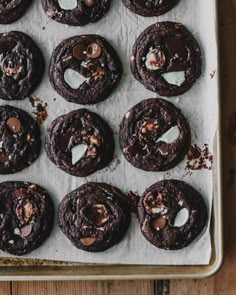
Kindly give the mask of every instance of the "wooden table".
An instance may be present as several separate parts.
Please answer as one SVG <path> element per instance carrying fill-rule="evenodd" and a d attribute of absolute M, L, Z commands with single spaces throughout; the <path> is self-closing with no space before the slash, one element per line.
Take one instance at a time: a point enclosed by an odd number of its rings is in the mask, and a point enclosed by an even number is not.
<path fill-rule="evenodd" d="M 125 282 L 119 281 L 91 282 L 7 282 L 0 283 L 0 295 L 72 295 L 76 294 L 85 295 L 105 295 L 109 294 L 114 295 L 122 294 L 149 295 L 165 294 L 182 295 L 200 294 L 215 295 L 219 294 L 232 295 L 236 295 L 236 151 L 236 120 L 236 0 L 219 0 L 220 36 L 221 58 L 222 104 L 221 108 L 223 116 L 223 153 L 224 211 L 224 225 L 225 236 L 224 257 L 225 255 L 224 263 L 220 271 L 214 276 L 210 278 L 202 280 L 144 281 L 129 281 Z"/>

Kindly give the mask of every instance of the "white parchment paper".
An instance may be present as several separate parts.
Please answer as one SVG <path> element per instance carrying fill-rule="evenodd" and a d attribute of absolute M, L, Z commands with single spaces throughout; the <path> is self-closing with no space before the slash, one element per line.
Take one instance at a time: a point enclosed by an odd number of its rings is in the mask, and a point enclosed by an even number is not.
<path fill-rule="evenodd" d="M 118 137 L 119 124 L 124 114 L 135 104 L 146 98 L 158 97 L 157 95 L 145 89 L 143 85 L 135 80 L 130 71 L 129 61 L 133 44 L 140 33 L 148 26 L 158 21 L 170 20 L 183 23 L 194 35 L 201 45 L 204 59 L 202 76 L 190 91 L 180 97 L 168 99 L 181 109 L 183 113 L 190 123 L 192 134 L 192 142 L 201 146 L 207 142 L 212 152 L 213 138 L 216 130 L 218 114 L 217 99 L 218 92 L 216 76 L 212 80 L 210 74 L 217 69 L 217 57 L 215 23 L 215 7 L 214 0 L 181 0 L 177 6 L 165 15 L 160 17 L 145 18 L 134 14 L 124 7 L 121 0 L 113 0 L 109 13 L 97 23 L 81 27 L 69 27 L 51 20 L 45 15 L 39 0 L 34 2 L 25 16 L 16 23 L 9 25 L 1 25 L 1 32 L 6 32 L 12 30 L 20 30 L 32 36 L 42 50 L 48 67 L 49 59 L 55 46 L 64 39 L 77 34 L 95 33 L 104 36 L 116 49 L 121 58 L 124 69 L 124 74 L 121 82 L 118 87 L 107 100 L 94 106 L 89 106 L 88 109 L 96 112 L 106 119 L 115 132 L 116 138 L 116 158 L 110 166 L 84 179 L 70 176 L 54 166 L 47 157 L 44 148 L 36 162 L 27 169 L 14 175 L 0 176 L 0 181 L 17 180 L 34 182 L 46 188 L 53 198 L 56 209 L 65 195 L 87 181 L 102 181 L 116 186 L 125 192 L 131 190 L 142 194 L 147 187 L 159 180 L 174 178 L 186 181 L 202 194 L 207 204 L 210 217 L 211 212 L 212 194 L 212 172 L 207 170 L 193 171 L 192 175 L 187 175 L 186 167 L 186 159 L 175 168 L 165 173 L 144 172 L 133 167 L 126 161 L 119 148 Z M 137 220 L 134 216 L 125 238 L 118 244 L 103 253 L 88 253 L 75 248 L 59 229 L 56 223 L 51 235 L 42 246 L 24 257 L 31 258 L 97 263 L 148 264 L 166 264 L 170 265 L 187 264 L 208 264 L 211 254 L 211 247 L 209 231 L 209 223 L 206 231 L 188 247 L 182 250 L 174 251 L 166 251 L 155 248 L 142 236 Z M 34 94 L 48 104 L 48 118 L 42 126 L 43 138 L 47 127 L 54 118 L 83 106 L 70 103 L 59 96 L 51 87 L 46 71 L 42 82 Z M 19 102 L 14 101 L 8 103 L 32 113 L 32 106 L 27 99 Z M 10 255 L 0 251 L 0 256 L 5 257 Z M 7 103 L 1 100 L 1 106 Z M 120 162 L 118 166 L 117 158 Z"/>

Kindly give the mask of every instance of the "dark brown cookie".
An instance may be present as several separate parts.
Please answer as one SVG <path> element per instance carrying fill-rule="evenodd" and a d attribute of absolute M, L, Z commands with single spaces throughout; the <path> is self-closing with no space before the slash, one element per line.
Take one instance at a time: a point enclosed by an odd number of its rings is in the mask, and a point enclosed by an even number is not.
<path fill-rule="evenodd" d="M 135 13 L 146 17 L 157 16 L 161 15 L 165 13 L 174 7 L 180 0 L 122 0 L 125 6 Z"/>
<path fill-rule="evenodd" d="M 28 36 L 22 32 L 12 31 L 12 32 L 0 34 L 0 98 L 6 100 L 21 100 L 31 94 L 41 80 L 43 74 L 44 66 L 44 61 L 41 52 L 33 40 Z"/>
<path fill-rule="evenodd" d="M 190 144 L 190 130 L 187 122 L 180 110 L 176 108 L 173 104 L 162 99 L 146 99 L 137 104 L 128 111 L 121 122 L 120 131 L 120 143 L 122 151 L 127 160 L 134 166 L 143 170 L 150 171 L 164 171 L 172 168 L 176 165 L 183 159 L 189 148 Z"/>
<path fill-rule="evenodd" d="M 22 16 L 25 12 L 30 4 L 31 4 L 32 0 L 5 0 L 7 1 L 2 0 L 0 4 L 0 23 L 3 24 L 9 24 L 14 22 L 20 18 L 22 17 Z"/>
<path fill-rule="evenodd" d="M 94 104 L 107 98 L 117 85 L 120 80 L 122 73 L 122 68 L 121 63 L 115 51 L 105 39 L 97 35 L 80 35 L 65 40 L 58 45 L 54 51 L 50 62 L 49 73 L 50 82 L 54 88 L 62 97 L 71 102 L 82 104 Z"/>
<path fill-rule="evenodd" d="M 5 106 L 0 106 L 0 174 L 9 174 L 18 172 L 32 164 L 37 158 L 40 152 L 41 147 L 40 130 L 38 123 L 30 116 L 26 112 L 22 110 L 8 105 L 3 105 Z"/>
<path fill-rule="evenodd" d="M 41 0 L 43 8 L 46 14 L 51 18 L 58 22 L 74 26 L 83 26 L 87 24 L 96 22 L 102 18 L 106 13 L 109 9 L 110 5 L 110 0 L 79 0 L 81 1 L 75 0 Z"/>
<path fill-rule="evenodd" d="M 64 234 L 70 239 L 74 246 L 80 249 L 91 252 L 97 252 L 104 251 L 121 241 L 129 226 L 130 218 L 130 213 L 128 204 L 124 195 L 116 188 L 103 183 L 88 183 L 81 186 L 64 197 L 59 207 L 58 214 L 58 220 L 59 226 Z"/>
<path fill-rule="evenodd" d="M 131 58 L 131 69 L 134 77 L 148 89 L 157 93 L 163 96 L 176 96 L 184 93 L 189 90 L 201 74 L 202 61 L 200 48 L 196 40 L 190 32 L 181 23 L 167 22 L 160 22 L 150 26 L 143 31 L 135 42 Z"/>
<path fill-rule="evenodd" d="M 24 255 L 39 247 L 49 235 L 53 227 L 54 211 L 52 202 L 46 190 L 39 186 L 38 185 L 26 182 L 15 182 L 5 182 L 0 184 L 0 249 L 11 254 L 21 256 L 19 255 Z"/>
<path fill-rule="evenodd" d="M 138 209 L 138 214 L 141 230 L 145 238 L 156 247 L 168 250 L 175 250 L 183 248 L 189 245 L 203 230 L 206 225 L 208 219 L 207 214 L 207 209 L 204 201 L 202 197 L 198 192 L 185 182 L 174 180 L 164 180 L 154 184 L 145 191 L 139 202 Z"/>
<path fill-rule="evenodd" d="M 51 161 L 59 168 L 71 175 L 83 177 L 87 176 L 107 166 L 113 158 L 114 150 L 114 144 L 112 131 L 104 120 L 96 114 L 84 109 L 80 109 L 59 117 L 52 122 L 48 129 L 45 146 L 47 154 Z"/>

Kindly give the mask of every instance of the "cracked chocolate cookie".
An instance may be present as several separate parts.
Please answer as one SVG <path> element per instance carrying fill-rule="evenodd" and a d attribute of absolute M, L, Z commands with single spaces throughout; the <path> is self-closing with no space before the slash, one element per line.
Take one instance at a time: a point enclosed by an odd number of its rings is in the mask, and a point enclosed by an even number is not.
<path fill-rule="evenodd" d="M 20 18 L 22 17 L 22 16 L 25 12 L 30 4 L 31 4 L 32 0 L 2 0 L 0 4 L 0 24 L 9 24 L 14 22 Z"/>
<path fill-rule="evenodd" d="M 146 28 L 137 39 L 134 45 L 131 60 L 131 70 L 135 78 L 145 86 L 146 88 L 163 96 L 176 96 L 184 93 L 189 90 L 199 77 L 201 74 L 202 61 L 200 48 L 196 40 L 190 32 L 180 23 L 168 22 L 160 22 Z"/>
<path fill-rule="evenodd" d="M 41 80 L 43 73 L 44 67 L 44 63 L 42 55 L 38 47 L 30 37 L 23 33 L 15 31 L 7 33 L 1 33 L 0 36 L 0 99 L 9 100 L 22 100 L 27 96 L 32 93 Z"/>
<path fill-rule="evenodd" d="M 73 244 L 76 248 L 91 252 L 97 252 L 104 251 L 121 241 L 128 228 L 130 220 L 130 212 L 126 196 L 121 193 L 118 189 L 109 185 L 102 183 L 88 183 L 81 186 L 64 197 L 59 207 L 58 214 L 58 223 L 62 231 Z"/>
<path fill-rule="evenodd" d="M 172 168 L 178 164 L 183 159 L 189 148 L 191 135 L 189 127 L 187 122 L 180 110 L 176 108 L 173 104 L 162 99 L 157 99 L 147 99 L 142 101 L 130 109 L 125 115 L 121 123 L 120 130 L 120 146 L 125 157 L 133 166 L 146 171 L 164 171 Z"/>
<path fill-rule="evenodd" d="M 122 0 L 125 6 L 135 13 L 145 17 L 158 16 L 163 14 L 172 9 L 180 0 Z"/>
<path fill-rule="evenodd" d="M 80 109 L 66 114 L 55 119 L 48 128 L 45 145 L 47 154 L 51 161 L 59 168 L 71 175 L 83 177 L 87 176 L 107 166 L 113 158 L 114 150 L 114 144 L 112 131 L 104 120 L 96 114 L 84 109 Z"/>
<path fill-rule="evenodd" d="M 10 181 L 12 182 L 5 182 L 0 184 L 0 249 L 11 254 L 19 256 L 24 255 L 39 247 L 49 235 L 53 226 L 54 213 L 53 204 L 46 190 L 39 186 L 28 182 Z"/>
<path fill-rule="evenodd" d="M 5 106 L 0 106 L 0 174 L 9 174 L 18 172 L 25 168 L 29 166 L 35 161 L 38 156 L 40 152 L 41 146 L 41 141 L 40 137 L 41 135 L 39 126 L 37 122 L 23 110 L 7 105 L 3 105 Z"/>
<path fill-rule="evenodd" d="M 65 40 L 58 45 L 54 51 L 50 62 L 49 73 L 50 82 L 56 91 L 64 98 L 68 101 L 81 104 L 94 104 L 104 100 L 107 98 L 117 85 L 121 78 L 122 72 L 122 68 L 121 63 L 114 49 L 108 43 L 105 39 L 97 35 L 80 35 Z"/>
<path fill-rule="evenodd" d="M 101 19 L 106 13 L 110 7 L 110 0 L 41 0 L 43 8 L 47 16 L 58 22 L 66 24 L 73 26 L 83 26 L 89 23 L 94 23 Z"/>
<path fill-rule="evenodd" d="M 145 191 L 138 204 L 138 214 L 141 230 L 145 238 L 156 247 L 168 250 L 175 250 L 183 248 L 189 245 L 203 230 L 206 225 L 208 218 L 206 205 L 202 197 L 198 192 L 185 182 L 174 180 L 164 180 L 154 184 Z"/>

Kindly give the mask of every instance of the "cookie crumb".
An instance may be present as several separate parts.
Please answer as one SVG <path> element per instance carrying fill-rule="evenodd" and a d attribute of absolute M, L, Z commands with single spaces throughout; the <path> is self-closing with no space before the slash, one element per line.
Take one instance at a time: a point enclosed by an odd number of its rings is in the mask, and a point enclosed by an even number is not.
<path fill-rule="evenodd" d="M 213 159 L 213 155 L 212 154 L 209 150 L 209 146 L 208 144 L 204 144 L 202 150 L 198 145 L 194 144 L 195 145 L 191 145 L 187 155 L 187 161 L 186 168 L 184 169 L 191 170 L 201 170 L 203 169 L 212 170 Z M 190 175 L 192 174 L 187 174 Z"/>
<path fill-rule="evenodd" d="M 45 104 L 42 100 L 35 96 L 31 95 L 30 97 L 29 95 L 29 100 L 31 104 L 32 107 L 34 108 L 32 113 L 35 115 L 35 118 L 38 123 L 38 124 L 42 125 L 47 118 L 48 116 L 47 110 L 48 106 L 46 102 Z"/>

